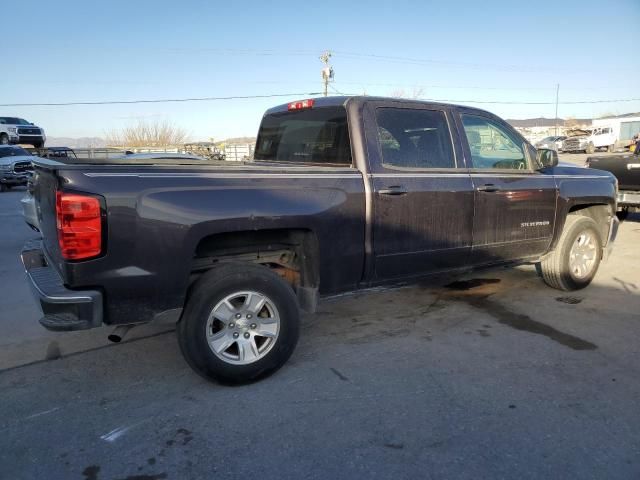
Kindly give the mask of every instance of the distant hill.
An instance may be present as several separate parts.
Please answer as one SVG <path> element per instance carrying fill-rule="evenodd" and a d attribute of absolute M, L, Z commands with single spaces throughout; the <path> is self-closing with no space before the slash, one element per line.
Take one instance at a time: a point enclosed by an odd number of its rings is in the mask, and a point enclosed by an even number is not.
<path fill-rule="evenodd" d="M 91 147 L 98 148 L 105 147 L 106 143 L 104 139 L 99 137 L 82 137 L 78 138 L 62 137 L 47 137 L 46 146 L 53 147 L 87 148 Z"/>

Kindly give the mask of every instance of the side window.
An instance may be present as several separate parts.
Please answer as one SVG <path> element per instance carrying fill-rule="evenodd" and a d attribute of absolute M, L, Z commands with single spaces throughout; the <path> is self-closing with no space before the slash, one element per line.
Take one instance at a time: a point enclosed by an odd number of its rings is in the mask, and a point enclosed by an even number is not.
<path fill-rule="evenodd" d="M 462 120 L 471 153 L 473 168 L 485 169 L 489 168 L 500 169 L 528 169 L 528 164 L 523 143 L 504 127 L 489 119 L 479 116 L 462 114 Z"/>
<path fill-rule="evenodd" d="M 378 139 L 382 154 L 382 160 L 383 166 L 405 168 L 455 168 L 456 165 L 449 128 L 444 112 L 432 110 L 382 107 L 376 110 L 376 117 L 378 129 Z"/>

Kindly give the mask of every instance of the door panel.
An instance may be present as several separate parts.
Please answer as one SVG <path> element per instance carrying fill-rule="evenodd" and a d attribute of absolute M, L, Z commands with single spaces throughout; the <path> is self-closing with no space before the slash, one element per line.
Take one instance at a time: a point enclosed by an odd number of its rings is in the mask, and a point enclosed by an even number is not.
<path fill-rule="evenodd" d="M 535 256 L 545 252 L 551 242 L 554 229 L 557 195 L 556 183 L 554 177 L 532 170 L 531 157 L 535 152 L 517 132 L 503 121 L 476 113 L 463 113 L 460 118 L 460 125 L 465 133 L 465 152 L 470 162 L 472 179 L 475 191 L 475 209 L 471 258 L 472 264 L 488 264 Z"/>
<path fill-rule="evenodd" d="M 556 206 L 556 185 L 553 177 L 541 174 L 532 173 L 528 174 L 502 175 L 484 173 L 471 175 L 476 189 L 475 198 L 475 212 L 473 232 L 472 264 L 492 263 L 537 255 L 545 252 L 551 241 L 554 227 Z M 492 191 L 487 191 L 482 188 L 487 185 L 493 185 Z"/>
<path fill-rule="evenodd" d="M 462 157 L 456 141 L 457 130 L 449 128 L 453 118 L 441 107 L 413 104 L 409 107 L 403 107 L 394 102 L 390 104 L 370 104 L 367 133 L 368 153 L 371 169 L 370 175 L 373 201 L 373 248 L 375 280 L 382 280 L 451 269 L 467 264 L 472 238 L 474 190 L 469 173 L 463 168 L 458 168 L 458 157 Z"/>
<path fill-rule="evenodd" d="M 458 175 L 428 176 L 413 175 L 401 177 L 395 176 L 375 175 L 373 179 L 375 208 L 374 221 L 374 245 L 376 278 L 388 278 L 449 269 L 466 264 L 471 247 L 474 195 L 471 180 L 468 174 L 462 173 Z M 394 186 L 402 187 L 408 192 L 403 195 L 389 195 L 380 193 Z"/>

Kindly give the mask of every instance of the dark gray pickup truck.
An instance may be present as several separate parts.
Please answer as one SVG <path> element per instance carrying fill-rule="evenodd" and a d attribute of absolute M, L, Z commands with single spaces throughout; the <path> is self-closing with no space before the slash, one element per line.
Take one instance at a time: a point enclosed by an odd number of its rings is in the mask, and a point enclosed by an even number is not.
<path fill-rule="evenodd" d="M 617 215 L 620 220 L 626 219 L 630 212 L 636 212 L 640 211 L 640 142 L 638 142 L 633 153 L 628 153 L 619 155 L 597 156 L 592 156 L 587 158 L 586 163 L 587 167 L 608 171 L 614 175 L 618 181 L 618 194 L 617 198 L 618 206 L 618 210 Z"/>
<path fill-rule="evenodd" d="M 246 382 L 265 376 L 283 365 L 294 350 L 299 332 L 299 309 L 313 312 L 319 297 L 441 273 L 495 265 L 535 262 L 544 281 L 555 289 L 572 290 L 588 286 L 616 233 L 616 180 L 609 172 L 558 165 L 556 152 L 536 150 L 503 120 L 485 111 L 460 106 L 370 97 L 330 97 L 293 102 L 266 111 L 259 131 L 253 163 L 216 165 L 196 161 L 146 158 L 135 163 L 95 164 L 62 163 L 44 159 L 36 161 L 33 190 L 43 240 L 25 246 L 21 256 L 44 315 L 40 323 L 51 330 L 74 330 L 109 325 L 118 327 L 112 338 L 119 339 L 126 327 L 160 318 L 176 320 L 179 343 L 186 360 L 201 376 L 224 382 Z"/>

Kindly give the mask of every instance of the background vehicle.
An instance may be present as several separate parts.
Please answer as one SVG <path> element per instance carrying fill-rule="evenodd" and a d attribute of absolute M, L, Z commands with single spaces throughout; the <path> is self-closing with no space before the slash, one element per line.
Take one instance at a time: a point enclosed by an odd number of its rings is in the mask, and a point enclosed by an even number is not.
<path fill-rule="evenodd" d="M 36 149 L 33 154 L 43 158 L 59 159 L 62 161 L 67 158 L 77 160 L 77 156 L 74 150 L 68 147 L 49 147 Z"/>
<path fill-rule="evenodd" d="M 562 145 L 563 141 L 568 137 L 565 136 L 551 136 L 544 138 L 535 144 L 535 148 L 540 148 L 549 149 L 557 151 L 562 151 Z"/>
<path fill-rule="evenodd" d="M 43 129 L 23 119 L 15 117 L 0 117 L 0 124 L 6 125 L 6 128 L 14 132 L 17 136 L 17 141 L 13 141 L 13 143 L 32 145 L 37 148 L 43 147 L 46 141 L 46 136 Z"/>
<path fill-rule="evenodd" d="M 0 191 L 4 192 L 14 186 L 26 185 L 32 171 L 32 161 L 33 157 L 25 150 L 18 146 L 4 145 L 0 145 Z"/>
<path fill-rule="evenodd" d="M 618 139 L 612 127 L 599 127 L 592 129 L 579 129 L 568 132 L 567 138 L 563 142 L 561 151 L 574 153 L 579 152 L 584 152 L 589 154 L 593 153 L 600 148 L 605 148 L 608 152 L 613 152 Z"/>
<path fill-rule="evenodd" d="M 612 128 L 613 134 L 616 139 L 615 148 L 619 148 L 629 150 L 629 147 L 632 145 L 634 136 L 640 132 L 640 115 L 636 114 L 626 114 L 617 116 L 598 119 L 594 119 L 592 122 L 592 128 L 603 127 L 608 127 Z"/>
<path fill-rule="evenodd" d="M 0 145 L 8 145 L 18 143 L 19 138 L 16 132 L 18 130 L 14 127 L 10 127 L 0 122 Z"/>
<path fill-rule="evenodd" d="M 617 211 L 618 218 L 622 220 L 627 218 L 629 212 L 640 211 L 640 143 L 636 145 L 634 153 L 629 153 L 611 156 L 592 157 L 588 157 L 585 166 L 611 172 L 618 179 L 618 192 L 617 197 L 618 213 Z"/>
<path fill-rule="evenodd" d="M 61 163 L 45 159 L 36 161 L 34 189 L 43 241 L 26 245 L 21 256 L 44 313 L 40 323 L 51 330 L 74 330 L 106 325 L 120 326 L 111 336 L 118 341 L 129 326 L 159 318 L 179 320 L 177 331 L 181 349 L 190 366 L 204 377 L 225 382 L 246 382 L 268 375 L 285 363 L 295 347 L 299 330 L 299 308 L 314 312 L 319 297 L 444 272 L 452 272 L 490 265 L 537 262 L 544 281 L 555 289 L 572 290 L 585 287 L 592 281 L 604 252 L 616 235 L 615 178 L 608 172 L 558 166 L 556 151 L 535 149 L 507 123 L 490 113 L 469 107 L 373 97 L 328 97 L 294 102 L 268 110 L 262 120 L 252 164 L 212 164 L 199 160 L 141 159 L 138 164 Z"/>

